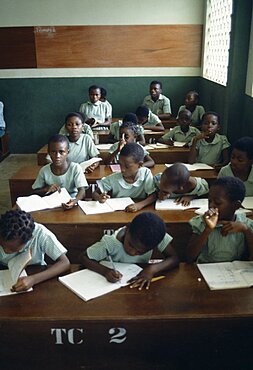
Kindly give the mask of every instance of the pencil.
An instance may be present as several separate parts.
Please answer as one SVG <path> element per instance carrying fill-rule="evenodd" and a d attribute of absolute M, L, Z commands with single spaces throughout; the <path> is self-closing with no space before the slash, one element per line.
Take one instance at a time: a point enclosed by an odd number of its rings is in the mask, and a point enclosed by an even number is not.
<path fill-rule="evenodd" d="M 162 279 L 166 277 L 167 276 L 158 276 L 153 278 L 152 277 L 151 282 L 155 282 Z"/>

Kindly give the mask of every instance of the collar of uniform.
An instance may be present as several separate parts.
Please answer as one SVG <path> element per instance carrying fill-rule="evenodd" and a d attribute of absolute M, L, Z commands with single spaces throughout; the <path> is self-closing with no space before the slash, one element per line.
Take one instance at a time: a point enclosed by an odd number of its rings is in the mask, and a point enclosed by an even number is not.
<path fill-rule="evenodd" d="M 134 187 L 138 187 L 143 183 L 144 179 L 144 172 L 146 172 L 142 170 L 145 168 L 141 167 L 138 171 L 136 175 L 136 178 L 134 183 L 129 183 L 124 180 L 123 176 L 120 177 L 118 181 L 121 186 L 125 189 L 128 189 Z"/>
<path fill-rule="evenodd" d="M 206 145 L 212 145 L 217 144 L 220 140 L 220 135 L 216 133 L 214 138 L 212 142 L 207 142 L 204 138 L 203 140 L 203 144 Z"/>
<path fill-rule="evenodd" d="M 93 103 L 89 101 L 88 102 L 87 101 L 88 105 L 94 106 L 98 106 L 103 103 L 99 100 L 95 103 Z"/>

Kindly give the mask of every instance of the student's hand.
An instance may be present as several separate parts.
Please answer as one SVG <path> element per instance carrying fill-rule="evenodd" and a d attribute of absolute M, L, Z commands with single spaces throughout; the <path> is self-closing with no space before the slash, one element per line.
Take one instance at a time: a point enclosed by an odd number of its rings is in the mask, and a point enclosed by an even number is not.
<path fill-rule="evenodd" d="M 96 167 L 97 169 L 97 162 L 94 163 L 86 168 L 85 173 L 92 173 L 95 169 Z"/>
<path fill-rule="evenodd" d="M 222 164 L 217 163 L 219 164 L 214 164 L 212 165 L 217 172 L 219 172 L 222 167 L 223 167 Z"/>
<path fill-rule="evenodd" d="M 31 276 L 27 276 L 21 277 L 18 279 L 17 283 L 13 285 L 11 290 L 14 292 L 18 292 L 25 291 L 31 288 L 34 284 L 34 279 L 32 275 Z"/>
<path fill-rule="evenodd" d="M 162 201 L 169 198 L 170 196 L 170 194 L 166 193 L 165 193 L 160 190 L 158 194 L 158 198 L 161 202 Z"/>
<path fill-rule="evenodd" d="M 170 146 L 174 146 L 174 141 L 171 139 L 170 139 L 165 143 Z"/>
<path fill-rule="evenodd" d="M 76 205 L 77 201 L 76 199 L 71 199 L 66 203 L 62 203 L 62 206 L 64 210 L 68 210 L 71 209 Z"/>
<path fill-rule="evenodd" d="M 110 194 L 109 196 L 105 191 L 105 193 L 101 193 L 98 198 L 98 201 L 101 203 L 107 202 L 105 201 L 110 198 Z"/>
<path fill-rule="evenodd" d="M 151 280 L 153 278 L 154 274 L 152 271 L 152 266 L 150 266 L 141 271 L 138 275 L 128 281 L 129 284 L 130 282 L 130 288 L 138 288 L 138 290 L 142 290 L 145 286 L 146 290 L 150 288 Z"/>
<path fill-rule="evenodd" d="M 136 203 L 128 205 L 125 209 L 125 212 L 133 213 L 136 212 L 142 208 L 139 206 L 138 207 L 138 203 Z"/>
<path fill-rule="evenodd" d="M 61 187 L 57 184 L 51 184 L 53 185 L 49 185 L 46 189 L 46 191 L 45 195 L 56 192 L 57 190 L 60 194 L 61 190 Z"/>
<path fill-rule="evenodd" d="M 193 140 L 194 142 L 195 140 L 195 142 L 203 139 L 208 138 L 211 133 L 211 131 L 201 131 L 200 134 L 196 135 Z"/>
<path fill-rule="evenodd" d="M 108 272 L 106 272 L 105 276 L 108 281 L 112 283 L 117 283 L 115 282 L 120 281 L 123 275 L 118 271 L 115 271 L 111 269 L 108 269 Z"/>
<path fill-rule="evenodd" d="M 223 226 L 221 230 L 221 235 L 223 236 L 227 236 L 228 234 L 242 232 L 242 233 L 246 231 L 247 230 L 247 226 L 244 224 L 240 222 L 224 221 L 220 221 L 220 222 Z"/>
<path fill-rule="evenodd" d="M 203 217 L 206 224 L 210 229 L 214 229 L 217 223 L 218 219 L 218 209 L 216 208 L 212 208 L 205 212 L 205 213 Z"/>
<path fill-rule="evenodd" d="M 121 151 L 126 144 L 127 143 L 124 138 L 124 133 L 122 137 L 119 141 L 118 146 L 118 151 Z"/>
<path fill-rule="evenodd" d="M 190 203 L 193 198 L 192 196 L 183 196 L 181 197 L 180 197 L 176 199 L 175 198 L 175 203 L 178 204 L 183 204 L 181 205 L 186 206 L 190 205 Z"/>
<path fill-rule="evenodd" d="M 95 123 L 95 119 L 94 118 L 90 118 L 86 120 L 85 123 L 86 123 L 91 126 Z"/>

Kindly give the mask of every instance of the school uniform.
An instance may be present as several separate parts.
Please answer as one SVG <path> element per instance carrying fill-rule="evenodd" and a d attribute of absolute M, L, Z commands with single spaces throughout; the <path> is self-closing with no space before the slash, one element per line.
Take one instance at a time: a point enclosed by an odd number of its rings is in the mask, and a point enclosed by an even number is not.
<path fill-rule="evenodd" d="M 72 162 L 80 163 L 89 159 L 95 157 L 99 155 L 99 151 L 96 147 L 91 137 L 85 134 L 81 134 L 79 139 L 75 142 L 70 142 L 69 140 L 69 149 L 68 160 Z"/>
<path fill-rule="evenodd" d="M 88 102 L 81 104 L 79 111 L 84 114 L 86 120 L 90 118 L 94 118 L 95 120 L 101 124 L 102 124 L 109 118 L 111 118 L 110 111 L 107 104 L 103 103 L 105 102 L 98 101 L 95 103 L 91 103 L 90 101 L 86 101 Z"/>
<path fill-rule="evenodd" d="M 164 95 L 160 94 L 157 100 L 155 101 L 153 101 L 151 95 L 146 96 L 143 101 L 143 105 L 144 105 L 149 108 L 151 112 L 157 115 L 162 114 L 171 114 L 171 108 L 170 99 Z"/>
<path fill-rule="evenodd" d="M 176 126 L 169 131 L 169 132 L 164 135 L 163 135 L 161 139 L 166 140 L 172 139 L 174 141 L 183 142 L 187 143 L 191 142 L 194 137 L 199 134 L 200 134 L 200 132 L 196 127 L 190 126 L 189 125 L 189 130 L 185 133 L 182 131 L 180 126 Z"/>
<path fill-rule="evenodd" d="M 102 192 L 107 192 L 112 191 L 112 198 L 129 197 L 134 198 L 145 199 L 147 195 L 149 195 L 154 192 L 153 181 L 153 177 L 150 169 L 144 167 L 140 167 L 137 173 L 135 183 L 129 183 L 125 181 L 121 173 L 114 173 L 108 176 L 101 179 Z"/>
<path fill-rule="evenodd" d="M 110 132 L 114 139 L 119 140 L 120 138 L 120 128 L 123 122 L 120 119 L 119 121 L 113 122 L 111 123 L 110 128 Z M 136 135 L 144 135 L 144 130 L 143 126 L 139 125 L 136 125 Z"/>
<path fill-rule="evenodd" d="M 6 123 L 5 122 L 3 113 L 4 105 L 0 100 L 0 132 L 1 130 L 4 131 L 6 127 Z"/>
<path fill-rule="evenodd" d="M 197 151 L 198 149 L 198 154 L 196 159 L 196 163 L 205 163 L 209 165 L 220 163 L 222 159 L 222 151 L 227 148 L 230 147 L 230 143 L 229 143 L 227 138 L 225 135 L 221 135 L 216 133 L 214 138 L 212 142 L 208 142 L 204 139 L 197 141 L 196 146 Z"/>
<path fill-rule="evenodd" d="M 143 124 L 144 129 L 149 129 L 149 126 L 156 126 L 157 124 L 161 123 L 161 121 L 159 117 L 155 114 L 150 111 L 149 110 L 148 118 L 147 122 Z"/>
<path fill-rule="evenodd" d="M 192 123 L 195 127 L 196 126 L 200 125 L 202 118 L 202 117 L 205 112 L 205 110 L 203 106 L 199 105 L 197 105 L 194 110 L 191 114 Z M 180 106 L 178 112 L 177 117 L 178 119 L 179 112 L 183 110 L 187 109 L 185 105 L 181 105 L 183 106 Z"/>
<path fill-rule="evenodd" d="M 207 241 L 199 255 L 197 259 L 197 263 L 204 263 L 227 262 L 244 259 L 248 251 L 244 235 L 243 233 L 231 233 L 226 236 L 222 236 L 221 231 L 223 225 L 217 224 L 216 226 L 209 235 Z M 204 230 L 206 226 L 202 216 L 196 216 L 190 220 L 189 224 L 191 225 L 193 233 L 200 235 Z M 249 219 L 243 214 L 235 214 L 235 222 L 241 222 L 249 227 L 250 230 L 253 231 L 253 221 Z"/>
<path fill-rule="evenodd" d="M 68 169 L 65 174 L 58 176 L 54 174 L 51 170 L 51 164 L 48 164 L 42 167 L 39 172 L 35 181 L 32 186 L 32 189 L 39 189 L 44 187 L 48 185 L 57 184 L 62 188 L 63 186 L 70 193 L 71 197 L 75 197 L 78 192 L 78 188 L 83 187 L 88 187 L 88 184 L 86 180 L 85 176 L 81 167 L 78 163 L 71 162 Z"/>
<path fill-rule="evenodd" d="M 108 111 L 107 110 L 109 117 L 112 117 L 112 106 L 109 102 L 108 100 L 105 100 L 103 103 L 107 105 Z"/>
<path fill-rule="evenodd" d="M 89 135 L 93 140 L 94 138 L 94 136 L 93 132 L 91 128 L 88 124 L 84 123 L 83 126 L 82 133 L 85 134 Z M 65 127 L 65 123 L 60 130 L 59 133 L 60 134 L 67 136 L 69 135 L 69 134 Z"/>
<path fill-rule="evenodd" d="M 247 180 L 245 182 L 244 180 L 244 184 L 246 189 L 246 196 L 253 196 L 253 167 L 252 165 L 250 173 Z M 218 175 L 218 178 L 222 177 L 229 176 L 235 177 L 232 171 L 231 167 L 231 163 L 229 163 L 229 164 L 221 168 L 221 169 Z"/>
<path fill-rule="evenodd" d="M 22 253 L 28 251 L 26 250 L 31 249 L 32 260 L 28 263 L 31 264 L 46 265 L 44 258 L 45 254 L 51 258 L 52 260 L 56 261 L 61 255 L 66 254 L 67 250 L 58 240 L 55 235 L 42 224 L 35 223 L 35 228 L 33 232 L 32 238 L 28 241 L 25 244 L 20 251 L 9 254 L 6 254 L 0 244 L 0 264 L 7 266 L 9 261 L 16 256 Z"/>
<path fill-rule="evenodd" d="M 209 188 L 208 184 L 206 180 L 199 177 L 194 177 L 196 181 L 196 185 L 194 189 L 190 192 L 186 193 L 171 193 L 169 197 L 170 198 L 176 198 L 184 196 L 194 196 L 199 197 L 203 195 L 208 194 L 209 190 Z M 154 186 L 157 192 L 161 191 L 160 190 L 160 184 L 162 172 L 153 177 L 153 180 Z"/>
<path fill-rule="evenodd" d="M 119 144 L 119 142 L 114 143 L 110 148 L 109 151 L 110 154 L 114 153 L 117 149 Z M 117 163 L 119 163 L 119 154 L 121 153 L 117 153 L 117 154 L 114 158 L 114 162 Z M 142 146 L 141 146 L 144 152 L 144 159 L 148 154 L 149 156 L 149 152 L 145 150 L 146 149 Z M 139 143 L 136 144 L 140 145 Z"/>
<path fill-rule="evenodd" d="M 124 228 L 120 228 L 113 233 L 115 234 L 109 235 L 104 235 L 100 241 L 87 248 L 87 254 L 89 258 L 94 260 L 99 261 L 106 259 L 109 253 L 113 261 L 117 262 L 128 263 L 148 263 L 152 255 L 153 250 L 150 250 L 145 253 L 141 255 L 131 256 L 125 252 L 124 248 L 123 243 L 118 240 L 117 237 L 118 233 Z M 172 241 L 172 237 L 167 233 L 166 233 L 162 241 L 158 244 L 157 249 L 162 253 L 166 248 L 168 244 Z"/>

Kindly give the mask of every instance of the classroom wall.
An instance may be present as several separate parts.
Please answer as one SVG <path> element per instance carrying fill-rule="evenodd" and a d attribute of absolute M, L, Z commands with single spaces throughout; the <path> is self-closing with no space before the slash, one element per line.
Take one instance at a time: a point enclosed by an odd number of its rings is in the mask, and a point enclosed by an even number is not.
<path fill-rule="evenodd" d="M 150 81 L 157 78 L 163 82 L 165 94 L 170 97 L 174 116 L 178 108 L 183 102 L 185 93 L 191 89 L 199 89 L 201 65 L 191 66 L 185 57 L 186 64 L 182 67 L 178 63 L 170 64 L 175 48 L 168 52 L 168 66 L 164 65 L 159 66 L 159 57 L 155 56 L 158 61 L 155 67 L 130 66 L 105 68 L 101 67 L 77 68 L 11 68 L 0 69 L 0 98 L 5 104 L 5 116 L 10 137 L 10 147 L 12 153 L 31 153 L 37 151 L 62 124 L 67 112 L 78 109 L 80 104 L 87 99 L 87 88 L 92 84 L 97 84 L 106 88 L 108 92 L 108 98 L 113 106 L 113 117 L 120 117 L 127 112 L 135 110 L 147 93 Z M 1 0 L 0 27 L 41 27 L 41 31 L 47 27 L 88 25 L 92 27 L 96 25 L 118 26 L 137 25 L 155 25 L 161 29 L 162 25 L 172 25 L 182 29 L 185 25 L 194 26 L 203 25 L 204 0 L 160 0 L 158 4 L 149 0 L 144 2 L 131 0 L 126 2 L 120 0 L 116 3 L 112 0 L 91 2 L 87 0 L 75 0 L 71 2 L 60 0 L 43 1 L 37 0 Z M 127 59 L 127 45 L 126 52 L 122 57 Z M 184 38 L 185 45 L 191 41 Z"/>

